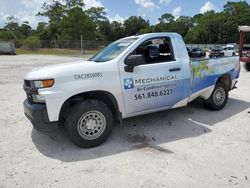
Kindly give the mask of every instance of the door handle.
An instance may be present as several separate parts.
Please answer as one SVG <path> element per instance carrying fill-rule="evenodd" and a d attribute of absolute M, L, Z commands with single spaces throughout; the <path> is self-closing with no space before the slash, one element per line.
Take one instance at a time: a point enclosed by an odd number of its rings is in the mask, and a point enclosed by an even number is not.
<path fill-rule="evenodd" d="M 181 68 L 173 68 L 168 70 L 171 72 L 181 71 Z"/>

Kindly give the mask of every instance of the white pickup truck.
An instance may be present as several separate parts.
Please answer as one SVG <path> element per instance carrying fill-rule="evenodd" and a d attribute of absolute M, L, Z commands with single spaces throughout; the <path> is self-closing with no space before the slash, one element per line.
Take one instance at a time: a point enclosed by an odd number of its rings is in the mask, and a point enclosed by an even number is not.
<path fill-rule="evenodd" d="M 119 120 L 122 124 L 122 120 L 126 118 L 185 106 L 190 102 L 199 97 L 203 99 L 206 107 L 213 110 L 220 110 L 225 106 L 228 100 L 228 92 L 235 88 L 240 71 L 239 57 L 232 57 L 216 59 L 212 59 L 190 60 L 188 53 L 183 40 L 179 34 L 173 33 L 153 33 L 135 36 L 121 39 L 111 44 L 95 56 L 88 60 L 50 66 L 33 70 L 27 74 L 24 80 L 24 89 L 28 97 L 24 102 L 24 111 L 26 115 L 32 123 L 35 129 L 46 132 L 57 129 L 59 125 L 64 125 L 71 140 L 77 145 L 81 147 L 94 147 L 104 142 L 109 137 L 115 120 Z"/>

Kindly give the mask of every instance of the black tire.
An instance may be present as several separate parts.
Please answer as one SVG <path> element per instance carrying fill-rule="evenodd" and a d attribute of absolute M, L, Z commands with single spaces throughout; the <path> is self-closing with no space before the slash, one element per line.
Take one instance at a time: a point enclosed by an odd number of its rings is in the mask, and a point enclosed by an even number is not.
<path fill-rule="evenodd" d="M 250 63 L 246 63 L 245 62 L 244 67 L 246 70 L 246 71 L 250 71 Z"/>
<path fill-rule="evenodd" d="M 224 108 L 228 101 L 228 90 L 224 83 L 220 82 L 218 82 L 215 87 L 210 97 L 204 102 L 204 106 L 209 109 L 214 111 L 218 111 Z M 217 94 L 218 96 L 218 97 L 216 96 Z"/>
<path fill-rule="evenodd" d="M 112 131 L 114 120 L 112 112 L 106 104 L 100 101 L 96 100 L 87 100 L 73 106 L 67 118 L 65 123 L 66 127 L 69 137 L 72 141 L 72 142 L 80 147 L 87 148 L 95 147 L 103 143 L 110 135 Z M 91 128 L 86 126 L 91 126 Z M 93 137 L 98 136 L 95 138 Z"/>

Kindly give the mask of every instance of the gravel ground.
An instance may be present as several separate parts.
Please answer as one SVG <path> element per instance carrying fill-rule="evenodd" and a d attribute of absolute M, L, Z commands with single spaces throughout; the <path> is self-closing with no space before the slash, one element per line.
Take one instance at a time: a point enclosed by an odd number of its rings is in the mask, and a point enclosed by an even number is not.
<path fill-rule="evenodd" d="M 242 70 L 237 90 L 231 92 L 228 104 L 223 111 L 215 112 L 205 110 L 199 102 L 195 102 L 184 108 L 152 114 L 125 120 L 124 127 L 116 126 L 110 138 L 102 146 L 91 149 L 81 149 L 75 146 L 70 142 L 62 131 L 49 135 L 43 135 L 33 129 L 31 124 L 23 114 L 22 102 L 25 98 L 25 94 L 22 89 L 23 77 L 26 72 L 35 67 L 51 64 L 66 62 L 80 59 L 75 57 L 18 55 L 20 56 L 0 56 L 0 187 L 67 187 L 179 187 L 190 187 L 194 188 L 207 187 L 234 187 L 245 188 L 250 187 L 250 83 L 250 74 Z"/>

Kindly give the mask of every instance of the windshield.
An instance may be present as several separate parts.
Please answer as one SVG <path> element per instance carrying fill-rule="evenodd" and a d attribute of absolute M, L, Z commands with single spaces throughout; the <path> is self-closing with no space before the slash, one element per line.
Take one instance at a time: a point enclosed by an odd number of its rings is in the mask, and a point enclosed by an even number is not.
<path fill-rule="evenodd" d="M 118 56 L 125 50 L 133 43 L 139 38 L 130 38 L 128 39 L 122 39 L 112 43 L 108 46 L 102 50 L 102 51 L 90 59 L 90 61 L 100 62 L 104 62 L 109 61 L 114 59 Z"/>

